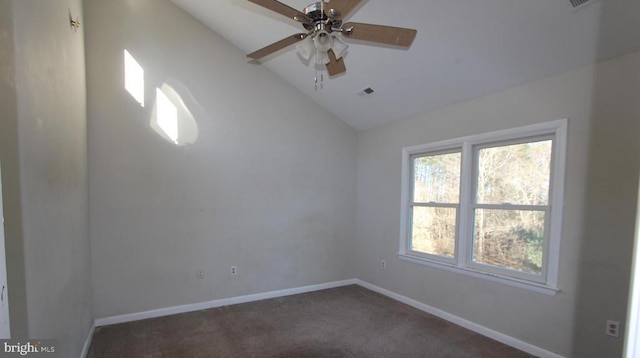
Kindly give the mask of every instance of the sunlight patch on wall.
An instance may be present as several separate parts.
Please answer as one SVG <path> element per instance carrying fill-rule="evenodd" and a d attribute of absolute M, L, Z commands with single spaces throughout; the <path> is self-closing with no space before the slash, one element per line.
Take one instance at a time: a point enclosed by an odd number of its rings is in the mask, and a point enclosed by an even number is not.
<path fill-rule="evenodd" d="M 130 53 L 125 48 L 124 53 L 125 77 L 125 88 L 138 103 L 144 108 L 144 98 L 145 94 L 144 87 L 144 70 Z"/>
<path fill-rule="evenodd" d="M 157 124 L 158 126 L 170 140 L 177 144 L 178 142 L 178 112 L 176 107 L 161 89 L 156 89 L 157 113 Z"/>
<path fill-rule="evenodd" d="M 161 87 L 156 89 L 156 101 L 154 106 L 150 125 L 161 137 L 177 145 L 182 146 L 193 143 L 197 140 L 198 134 L 198 127 L 193 115 L 178 92 L 171 86 L 165 83 Z"/>

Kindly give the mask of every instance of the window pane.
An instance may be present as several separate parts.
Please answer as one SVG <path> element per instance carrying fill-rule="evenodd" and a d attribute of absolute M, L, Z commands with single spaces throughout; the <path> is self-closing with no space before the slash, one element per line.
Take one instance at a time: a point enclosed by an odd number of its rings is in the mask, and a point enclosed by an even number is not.
<path fill-rule="evenodd" d="M 412 234 L 411 250 L 437 255 L 450 257 L 454 257 L 455 248 L 456 222 L 456 208 L 424 207 L 413 207 Z"/>
<path fill-rule="evenodd" d="M 414 158 L 413 163 L 414 183 L 413 187 L 414 193 L 414 202 L 419 202 L 426 203 L 430 202 L 445 203 L 459 203 L 460 181 L 461 153 L 454 153 L 434 155 L 419 157 Z"/>
<path fill-rule="evenodd" d="M 552 140 L 536 142 L 487 148 L 478 150 L 477 203 L 486 204 L 497 204 L 506 203 L 526 205 L 548 205 L 549 190 Z"/>
<path fill-rule="evenodd" d="M 511 210 L 476 209 L 475 212 L 473 261 L 519 271 L 541 275 L 543 250 L 545 211 Z"/>

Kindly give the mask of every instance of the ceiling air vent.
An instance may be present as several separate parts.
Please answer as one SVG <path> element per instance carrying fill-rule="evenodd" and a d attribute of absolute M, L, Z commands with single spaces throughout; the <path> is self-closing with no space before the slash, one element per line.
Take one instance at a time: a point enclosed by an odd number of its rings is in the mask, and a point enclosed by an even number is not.
<path fill-rule="evenodd" d="M 569 0 L 570 5 L 575 9 L 579 8 L 588 4 L 596 2 L 598 0 Z"/>
<path fill-rule="evenodd" d="M 374 93 L 375 93 L 374 89 L 373 89 L 370 87 L 364 89 L 357 93 L 361 96 L 368 96 L 373 94 Z"/>

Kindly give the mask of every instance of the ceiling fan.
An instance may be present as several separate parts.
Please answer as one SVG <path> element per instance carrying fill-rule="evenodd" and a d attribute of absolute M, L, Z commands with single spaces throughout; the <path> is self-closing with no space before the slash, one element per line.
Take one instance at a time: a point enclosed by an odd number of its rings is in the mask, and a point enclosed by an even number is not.
<path fill-rule="evenodd" d="M 343 23 L 343 19 L 347 16 L 360 4 L 361 0 L 332 0 L 328 2 L 322 1 L 311 4 L 304 8 L 302 12 L 288 6 L 276 0 L 248 0 L 254 3 L 301 23 L 307 32 L 292 35 L 247 55 L 247 57 L 258 60 L 294 44 L 298 44 L 299 53 L 308 61 L 316 54 L 316 64 L 325 65 L 329 75 L 334 76 L 346 72 L 346 68 L 343 57 L 348 47 L 340 37 L 407 48 L 410 47 L 417 33 L 416 29 L 412 29 L 353 22 Z"/>

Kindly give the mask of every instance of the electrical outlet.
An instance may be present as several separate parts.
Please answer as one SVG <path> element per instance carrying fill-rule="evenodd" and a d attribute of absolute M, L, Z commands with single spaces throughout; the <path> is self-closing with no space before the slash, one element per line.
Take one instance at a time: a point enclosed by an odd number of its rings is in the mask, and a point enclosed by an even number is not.
<path fill-rule="evenodd" d="M 383 260 L 381 262 L 381 267 L 384 269 L 386 269 L 386 262 L 387 261 Z"/>
<path fill-rule="evenodd" d="M 236 275 L 237 273 L 237 267 L 235 266 L 231 266 L 230 271 L 231 275 Z"/>
<path fill-rule="evenodd" d="M 196 273 L 196 279 L 203 279 L 204 277 L 204 271 L 202 270 L 197 270 Z"/>
<path fill-rule="evenodd" d="M 619 334 L 620 324 L 619 322 L 610 320 L 606 320 L 606 335 L 612 337 L 619 338 Z"/>

